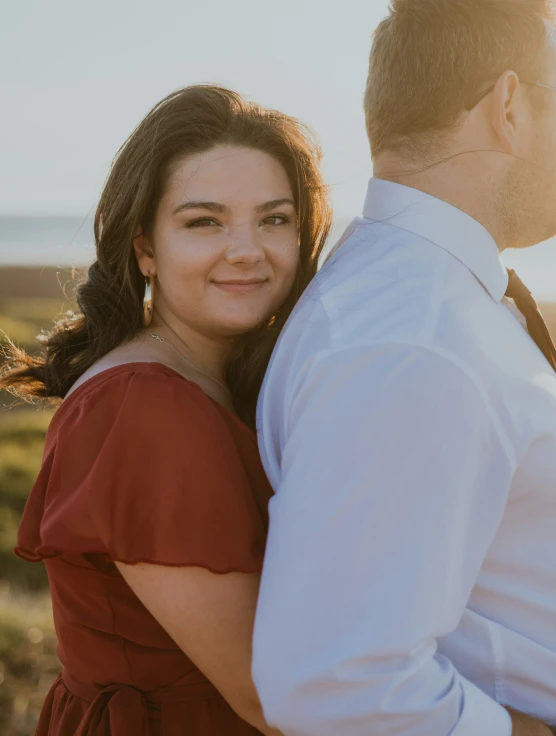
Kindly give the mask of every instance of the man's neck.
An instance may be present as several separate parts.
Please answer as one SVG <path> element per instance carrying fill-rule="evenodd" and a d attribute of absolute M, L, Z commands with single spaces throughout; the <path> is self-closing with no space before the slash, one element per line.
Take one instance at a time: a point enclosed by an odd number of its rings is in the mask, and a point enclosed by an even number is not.
<path fill-rule="evenodd" d="M 466 213 L 486 228 L 502 251 L 511 246 L 508 236 L 498 213 L 490 182 L 489 172 L 484 172 L 482 177 L 472 170 L 469 161 L 452 160 L 425 170 L 424 167 L 431 164 L 421 164 L 421 172 L 418 165 L 402 161 L 397 157 L 383 155 L 379 162 L 375 162 L 374 173 L 375 178 L 382 179 L 413 188 L 442 200 Z"/>

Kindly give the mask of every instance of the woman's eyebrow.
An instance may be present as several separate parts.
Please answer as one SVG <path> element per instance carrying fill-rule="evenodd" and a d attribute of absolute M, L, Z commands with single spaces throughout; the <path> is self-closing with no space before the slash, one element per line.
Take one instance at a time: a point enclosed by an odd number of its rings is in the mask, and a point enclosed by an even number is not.
<path fill-rule="evenodd" d="M 208 201 L 188 201 L 182 203 L 175 208 L 172 213 L 174 215 L 180 212 L 195 209 L 203 209 L 220 213 L 229 212 L 230 208 L 221 203 Z M 261 213 L 266 212 L 280 206 L 287 205 L 295 206 L 294 200 L 288 198 L 279 198 L 259 205 L 255 208 L 256 212 Z"/>
<path fill-rule="evenodd" d="M 175 208 L 171 213 L 174 215 L 182 211 L 193 209 L 204 209 L 215 212 L 221 213 L 229 211 L 229 208 L 220 203 L 207 201 L 188 201 L 182 203 Z"/>
<path fill-rule="evenodd" d="M 257 212 L 262 213 L 287 204 L 295 207 L 294 201 L 289 198 L 281 198 L 272 200 L 257 206 L 256 209 Z"/>

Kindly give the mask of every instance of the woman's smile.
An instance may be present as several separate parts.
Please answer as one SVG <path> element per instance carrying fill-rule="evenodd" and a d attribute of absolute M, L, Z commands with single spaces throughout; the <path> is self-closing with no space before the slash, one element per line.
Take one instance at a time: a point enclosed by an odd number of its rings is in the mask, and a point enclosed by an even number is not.
<path fill-rule="evenodd" d="M 239 295 L 254 292 L 259 290 L 267 284 L 268 279 L 254 278 L 249 279 L 231 279 L 224 281 L 213 281 L 214 285 L 226 292 Z"/>

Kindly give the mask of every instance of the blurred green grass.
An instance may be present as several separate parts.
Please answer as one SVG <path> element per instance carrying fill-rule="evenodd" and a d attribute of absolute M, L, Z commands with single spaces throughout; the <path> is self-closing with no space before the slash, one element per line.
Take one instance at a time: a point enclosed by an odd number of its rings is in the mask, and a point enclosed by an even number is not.
<path fill-rule="evenodd" d="M 60 299 L 51 298 L 31 299 L 20 297 L 10 297 L 0 299 L 0 330 L 15 343 L 32 351 L 36 351 L 35 339 L 42 329 L 48 330 L 52 328 L 56 318 L 64 308 L 69 309 Z"/>
<path fill-rule="evenodd" d="M 0 580 L 15 588 L 26 591 L 44 589 L 46 585 L 46 576 L 42 564 L 32 565 L 16 558 L 12 551 L 16 541 L 17 530 L 25 502 L 40 468 L 46 430 L 54 409 L 35 405 L 23 405 L 6 392 L 0 394 Z M 32 354 L 37 352 L 36 335 L 43 329 L 50 329 L 62 306 L 62 299 L 27 299 L 20 297 L 2 298 L 0 305 L 0 327 L 12 341 Z M 0 347 L 6 338 L 0 332 Z"/>
<path fill-rule="evenodd" d="M 53 411 L 30 407 L 25 409 L 4 410 L 0 413 L 0 581 L 8 582 L 13 587 L 25 590 L 37 590 L 46 588 L 46 577 L 43 565 L 29 564 L 15 557 L 12 550 L 16 543 L 17 530 L 27 497 L 40 468 L 44 442 L 44 436 Z"/>
<path fill-rule="evenodd" d="M 0 733 L 12 736 L 31 736 L 35 731 L 38 718 L 44 699 L 52 682 L 61 668 L 56 653 L 56 638 L 53 625 L 50 598 L 47 591 L 40 594 L 27 595 L 22 592 L 14 593 L 7 584 L 0 584 Z"/>
<path fill-rule="evenodd" d="M 9 394 L 0 392 L 0 734 L 12 736 L 30 736 L 34 733 L 43 700 L 60 667 L 55 651 L 56 643 L 46 574 L 43 563 L 31 564 L 19 559 L 13 554 L 18 528 L 25 503 L 40 468 L 46 430 L 54 410 L 39 404 L 23 405 Z M 38 348 L 36 337 L 41 331 L 51 329 L 57 317 L 69 305 L 60 298 L 29 298 L 19 297 L 0 298 L 0 348 L 7 337 L 30 353 L 36 353 Z"/>

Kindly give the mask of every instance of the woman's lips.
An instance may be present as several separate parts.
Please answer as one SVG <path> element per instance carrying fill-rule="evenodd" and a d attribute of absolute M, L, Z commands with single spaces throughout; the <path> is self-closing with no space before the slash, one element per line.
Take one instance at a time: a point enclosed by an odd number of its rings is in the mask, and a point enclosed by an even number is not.
<path fill-rule="evenodd" d="M 218 288 L 231 293 L 246 293 L 256 291 L 266 284 L 267 280 L 251 280 L 241 281 L 213 282 Z"/>

